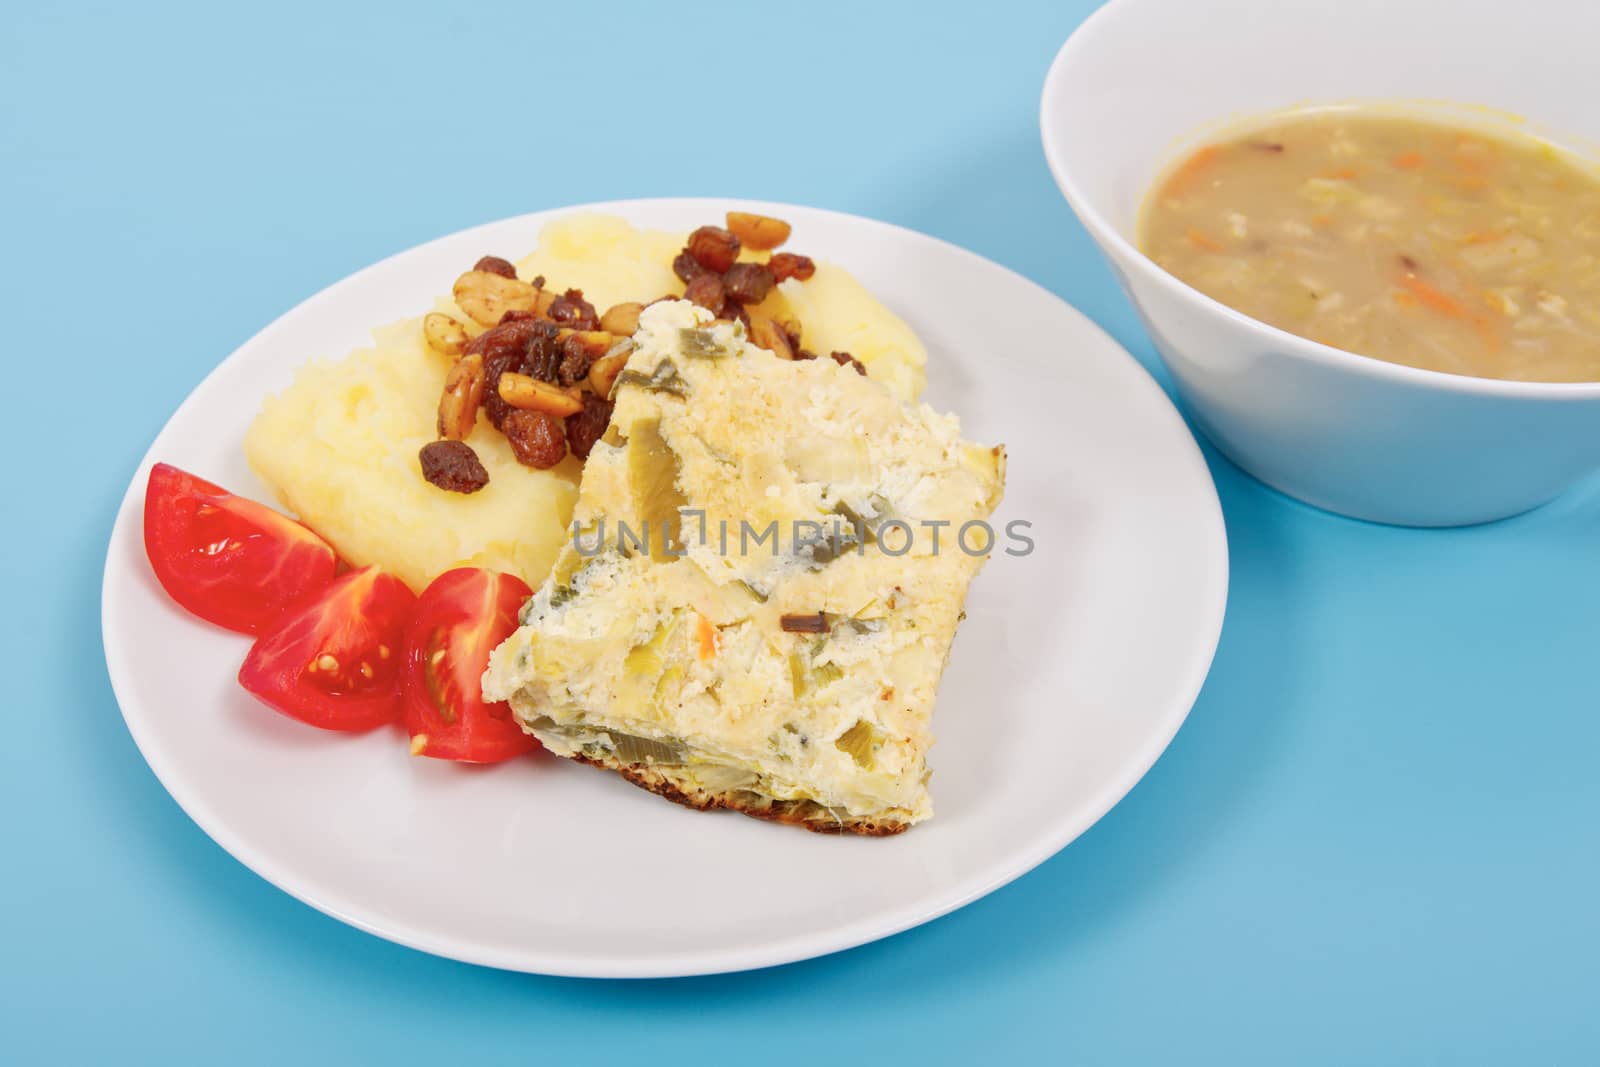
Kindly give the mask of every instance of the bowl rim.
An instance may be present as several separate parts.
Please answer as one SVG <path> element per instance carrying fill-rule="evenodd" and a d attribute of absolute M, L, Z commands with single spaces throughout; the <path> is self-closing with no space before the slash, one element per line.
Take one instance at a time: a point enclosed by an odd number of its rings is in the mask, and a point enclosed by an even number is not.
<path fill-rule="evenodd" d="M 1040 132 L 1045 161 L 1064 198 L 1108 258 L 1139 272 L 1143 277 L 1172 297 L 1239 328 L 1263 333 L 1284 354 L 1330 368 L 1393 381 L 1400 384 L 1466 395 L 1574 402 L 1600 399 L 1600 382 L 1541 382 L 1475 377 L 1408 366 L 1326 345 L 1246 315 L 1186 283 L 1158 265 L 1117 229 L 1096 207 L 1072 176 L 1070 157 L 1057 132 L 1067 97 L 1061 86 L 1076 54 L 1093 45 L 1095 35 L 1120 10 L 1142 0 L 1109 0 L 1075 28 L 1057 51 L 1043 82 L 1040 106 Z"/>

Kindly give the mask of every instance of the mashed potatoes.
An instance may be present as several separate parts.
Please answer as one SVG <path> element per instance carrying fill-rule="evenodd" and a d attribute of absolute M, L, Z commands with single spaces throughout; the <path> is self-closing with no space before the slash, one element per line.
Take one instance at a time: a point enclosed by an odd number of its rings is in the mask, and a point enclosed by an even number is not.
<path fill-rule="evenodd" d="M 336 361 L 316 360 L 302 369 L 291 387 L 268 400 L 246 435 L 246 457 L 284 504 L 334 545 L 344 559 L 355 565 L 379 564 L 420 592 L 434 576 L 457 565 L 482 566 L 515 574 L 535 587 L 543 580 L 567 534 L 582 464 L 571 456 L 549 471 L 519 465 L 505 439 L 482 419 L 468 440 L 490 475 L 489 485 L 471 496 L 446 492 L 427 483 L 419 472 L 418 451 L 435 437 L 436 412 L 448 361 L 425 346 L 417 318 L 374 331 L 374 345 Z M 686 235 L 633 229 L 625 220 L 609 216 L 579 215 L 550 224 L 543 230 L 539 249 L 518 265 L 521 278 L 543 274 L 553 289 L 580 288 L 596 309 L 683 292 L 670 266 Z M 869 374 L 908 400 L 921 393 L 926 352 L 911 330 L 842 269 L 820 261 L 811 280 L 784 282 L 760 307 L 777 317 L 797 317 L 804 326 L 803 344 L 816 352 L 849 351 L 868 368 Z M 438 308 L 466 321 L 447 298 Z"/>

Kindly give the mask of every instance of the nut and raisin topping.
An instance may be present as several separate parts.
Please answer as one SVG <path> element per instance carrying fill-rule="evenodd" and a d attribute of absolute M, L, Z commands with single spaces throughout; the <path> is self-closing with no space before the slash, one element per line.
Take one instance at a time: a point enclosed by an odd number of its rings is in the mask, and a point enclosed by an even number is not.
<path fill-rule="evenodd" d="M 674 273 L 686 286 L 682 296 L 667 294 L 652 301 L 616 303 L 601 316 L 580 290 L 550 291 L 543 275 L 524 282 L 511 262 L 498 256 L 484 256 L 456 280 L 452 295 L 464 319 L 438 311 L 424 316 L 422 330 L 427 348 L 453 359 L 438 406 L 438 440 L 420 452 L 424 475 L 431 483 L 456 492 L 474 492 L 488 482 L 488 473 L 465 440 L 474 430 L 479 410 L 507 439 L 520 463 L 543 470 L 558 464 L 569 451 L 582 460 L 608 431 L 613 406 L 610 397 L 625 370 L 642 310 L 654 302 L 688 299 L 724 321 L 741 322 L 752 341 L 786 359 L 814 359 L 817 355 L 800 347 L 800 323 L 755 310 L 781 281 L 810 279 L 816 267 L 807 256 L 772 251 L 787 242 L 792 228 L 783 220 L 746 212 L 727 212 L 727 228 L 707 225 L 696 229 L 671 264 Z M 655 388 L 683 393 L 656 375 L 633 374 Z M 865 368 L 846 353 L 834 352 L 832 358 L 865 374 Z M 739 261 L 742 250 L 771 255 L 767 262 Z"/>

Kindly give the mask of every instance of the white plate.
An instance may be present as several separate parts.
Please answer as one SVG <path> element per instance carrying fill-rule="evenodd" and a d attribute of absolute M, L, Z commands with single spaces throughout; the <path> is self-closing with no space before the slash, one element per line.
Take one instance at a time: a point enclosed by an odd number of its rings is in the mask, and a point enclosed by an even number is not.
<path fill-rule="evenodd" d="M 256 335 L 206 378 L 161 431 L 127 491 L 110 540 L 103 592 L 103 635 L 110 676 L 132 736 L 166 789 L 214 840 L 267 880 L 342 921 L 403 944 L 464 961 L 542 973 L 593 976 L 663 976 L 738 970 L 807 958 L 880 938 L 949 912 L 1014 879 L 1062 848 L 1117 802 L 1158 757 L 1185 717 L 1208 669 L 1222 623 L 1227 581 L 1226 541 L 1218 500 L 1198 448 L 1172 406 L 1142 368 L 1090 321 L 1042 288 L 965 250 L 883 223 L 791 205 L 749 204 L 794 223 L 796 248 L 843 264 L 918 331 L 930 350 L 928 401 L 960 415 L 967 437 L 1009 446 L 1007 497 L 995 521 L 1028 520 L 1037 550 L 1024 558 L 996 554 L 974 585 L 937 704 L 933 820 L 893 839 L 828 838 L 731 814 L 697 814 L 646 794 L 616 776 L 546 757 L 485 769 L 411 758 L 396 731 L 349 737 L 309 729 L 255 704 L 233 681 L 249 641 L 189 617 L 165 597 L 143 557 L 140 508 L 149 464 L 163 459 L 242 493 L 269 498 L 242 458 L 241 434 L 267 392 L 282 387 L 303 360 L 363 345 L 372 326 L 419 313 L 482 253 L 531 250 L 549 211 L 452 234 L 374 265 L 316 295 Z M 643 225 L 685 231 L 740 205 L 724 200 L 655 200 L 596 205 Z"/>

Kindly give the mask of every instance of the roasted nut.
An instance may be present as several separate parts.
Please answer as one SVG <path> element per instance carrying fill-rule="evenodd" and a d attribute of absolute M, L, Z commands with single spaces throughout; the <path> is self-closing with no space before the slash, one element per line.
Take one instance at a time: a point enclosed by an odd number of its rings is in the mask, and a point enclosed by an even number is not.
<path fill-rule="evenodd" d="M 476 353 L 461 357 L 452 367 L 446 379 L 437 414 L 437 432 L 439 437 L 450 440 L 463 440 L 468 437 L 474 427 L 483 396 L 486 378 L 483 355 Z"/>
<path fill-rule="evenodd" d="M 776 281 L 780 283 L 790 278 L 805 281 L 810 279 L 815 273 L 815 264 L 809 257 L 790 253 L 777 253 L 770 258 L 767 264 Z"/>
<path fill-rule="evenodd" d="M 577 289 L 569 289 L 563 294 L 555 298 L 550 305 L 547 312 L 549 318 L 560 325 L 581 330 L 589 330 L 598 329 L 599 319 L 594 307 L 584 299 L 582 291 Z"/>
<path fill-rule="evenodd" d="M 508 278 L 517 278 L 516 266 L 504 259 L 496 256 L 484 256 L 474 265 L 473 270 L 489 272 Z"/>
<path fill-rule="evenodd" d="M 781 358 L 791 360 L 795 358 L 794 349 L 786 332 L 781 325 L 769 316 L 758 312 L 752 312 L 749 316 L 750 320 L 749 335 L 753 343 L 772 352 Z"/>
<path fill-rule="evenodd" d="M 723 281 L 719 275 L 707 273 L 696 277 L 687 284 L 683 298 L 715 313 L 720 313 L 726 298 Z"/>
<path fill-rule="evenodd" d="M 506 419 L 502 429 L 518 461 L 524 465 L 537 469 L 547 469 L 556 465 L 567 455 L 567 444 L 563 422 L 558 418 L 544 411 L 519 410 L 511 413 Z"/>
<path fill-rule="evenodd" d="M 638 330 L 639 317 L 645 305 L 636 302 L 620 303 L 607 310 L 600 318 L 600 329 L 612 334 L 630 336 Z"/>
<path fill-rule="evenodd" d="M 782 220 L 764 215 L 731 211 L 726 213 L 727 228 L 747 248 L 764 251 L 780 247 L 791 235 L 791 226 Z"/>
<path fill-rule="evenodd" d="M 486 271 L 474 270 L 460 276 L 453 287 L 453 294 L 456 304 L 475 322 L 483 326 L 497 325 L 509 309 L 538 311 L 540 302 L 540 290 L 527 282 Z"/>
<path fill-rule="evenodd" d="M 758 304 L 768 296 L 775 284 L 775 275 L 766 265 L 755 263 L 736 263 L 724 273 L 722 278 L 727 299 L 743 304 Z"/>
<path fill-rule="evenodd" d="M 419 451 L 419 460 L 423 476 L 430 483 L 444 490 L 462 493 L 476 492 L 488 484 L 489 475 L 473 449 L 462 441 L 446 440 L 430 442 Z"/>
<path fill-rule="evenodd" d="M 686 245 L 686 250 L 692 258 L 709 271 L 720 274 L 728 270 L 736 262 L 740 249 L 740 240 L 727 230 L 712 226 L 702 226 L 691 234 Z"/>
<path fill-rule="evenodd" d="M 583 397 L 583 410 L 566 419 L 565 426 L 567 443 L 572 453 L 580 459 L 586 459 L 595 443 L 602 438 L 608 427 L 613 408 L 613 403 L 590 392 Z"/>
<path fill-rule="evenodd" d="M 602 398 L 609 398 L 616 379 L 625 367 L 633 349 L 629 346 L 621 350 L 610 353 L 595 362 L 590 368 L 588 382 L 595 394 Z"/>
<path fill-rule="evenodd" d="M 549 383 L 518 373 L 508 372 L 500 375 L 497 385 L 498 394 L 505 403 L 520 410 L 539 411 L 563 418 L 582 409 L 582 401 L 570 393 Z"/>
<path fill-rule="evenodd" d="M 470 340 L 465 325 L 450 316 L 436 312 L 428 314 L 424 317 L 422 327 L 425 340 L 429 348 L 443 355 L 454 357 L 460 356 Z"/>

